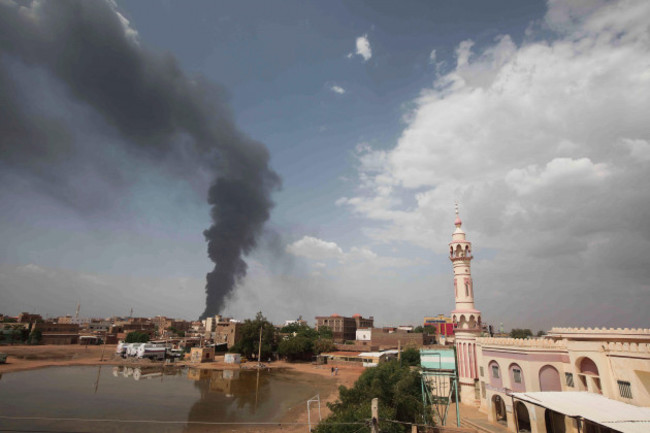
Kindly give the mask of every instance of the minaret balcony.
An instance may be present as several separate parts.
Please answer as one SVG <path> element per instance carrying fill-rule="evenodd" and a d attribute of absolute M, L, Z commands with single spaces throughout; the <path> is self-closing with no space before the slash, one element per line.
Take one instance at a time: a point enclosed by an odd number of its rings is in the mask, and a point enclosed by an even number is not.
<path fill-rule="evenodd" d="M 452 262 L 459 261 L 467 260 L 471 260 L 473 259 L 473 255 L 468 255 L 470 256 L 462 256 L 454 257 L 450 257 L 450 259 Z"/>

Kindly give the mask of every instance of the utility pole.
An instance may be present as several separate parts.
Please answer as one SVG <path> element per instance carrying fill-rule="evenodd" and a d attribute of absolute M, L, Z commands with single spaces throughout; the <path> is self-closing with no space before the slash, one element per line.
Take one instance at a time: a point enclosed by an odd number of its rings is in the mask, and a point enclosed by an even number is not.
<path fill-rule="evenodd" d="M 378 398 L 373 398 L 371 402 L 371 433 L 379 433 L 379 428 L 378 424 L 379 420 L 378 415 Z"/>
<path fill-rule="evenodd" d="M 400 366 L 402 365 L 401 362 L 401 340 L 398 340 L 398 361 Z"/>
<path fill-rule="evenodd" d="M 104 360 L 104 353 L 106 345 L 107 340 L 108 330 L 106 330 L 104 334 L 104 339 L 102 347 L 101 357 L 100 362 L 103 362 Z"/>
<path fill-rule="evenodd" d="M 262 340 L 262 336 L 263 326 L 261 326 L 260 329 L 259 345 L 258 352 L 258 368 L 262 367 L 261 366 L 261 354 Z"/>

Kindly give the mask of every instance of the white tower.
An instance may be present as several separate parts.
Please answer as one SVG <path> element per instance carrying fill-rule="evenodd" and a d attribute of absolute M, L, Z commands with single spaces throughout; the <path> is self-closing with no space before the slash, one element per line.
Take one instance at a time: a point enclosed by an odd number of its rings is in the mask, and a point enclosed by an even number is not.
<path fill-rule="evenodd" d="M 452 235 L 452 242 L 450 242 L 450 258 L 452 262 L 454 274 L 455 308 L 452 312 L 452 318 L 456 326 L 455 333 L 455 342 L 457 353 L 461 402 L 468 404 L 474 404 L 480 401 L 476 396 L 475 385 L 477 381 L 476 338 L 481 334 L 481 312 L 474 307 L 474 297 L 470 263 L 473 257 L 472 252 L 471 242 L 467 241 L 465 233 L 461 228 L 462 222 L 458 214 L 458 206 L 456 203 L 456 217 L 455 224 L 456 228 Z"/>

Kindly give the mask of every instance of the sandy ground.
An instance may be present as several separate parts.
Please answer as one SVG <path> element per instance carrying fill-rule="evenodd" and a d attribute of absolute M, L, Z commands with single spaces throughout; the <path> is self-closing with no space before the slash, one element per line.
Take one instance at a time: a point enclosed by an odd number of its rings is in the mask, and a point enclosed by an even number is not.
<path fill-rule="evenodd" d="M 0 346 L 0 352 L 8 354 L 7 364 L 0 364 L 0 374 L 55 366 L 104 365 L 126 365 L 130 366 L 147 365 L 157 364 L 147 360 L 142 361 L 131 359 L 125 360 L 114 355 L 116 345 L 98 346 L 62 345 L 16 346 Z M 322 366 L 305 363 L 290 363 L 282 361 L 275 361 L 270 363 L 265 363 L 265 367 L 273 369 L 281 368 L 298 372 L 318 375 L 324 378 L 326 386 L 320 396 L 322 415 L 324 419 L 330 412 L 325 403 L 335 401 L 338 396 L 338 386 L 342 385 L 348 387 L 352 386 L 364 369 L 359 367 L 339 367 L 338 375 L 332 377 L 330 367 L 326 365 Z M 307 430 L 308 415 L 305 407 L 301 405 L 289 410 L 281 420 L 287 423 L 300 423 L 304 425 L 272 425 L 255 427 L 249 426 L 236 429 L 237 431 L 273 433 L 278 432 L 303 432 Z M 197 364 L 185 362 L 174 364 L 209 369 L 232 369 L 234 365 L 223 363 L 223 356 L 217 356 L 216 362 Z M 318 411 L 314 405 L 311 415 L 312 422 L 316 422 L 318 418 Z M 207 426 L 205 429 L 199 428 L 191 428 L 192 432 L 206 431 L 205 432 L 215 431 Z M 255 362 L 241 365 L 241 369 L 257 367 Z"/>

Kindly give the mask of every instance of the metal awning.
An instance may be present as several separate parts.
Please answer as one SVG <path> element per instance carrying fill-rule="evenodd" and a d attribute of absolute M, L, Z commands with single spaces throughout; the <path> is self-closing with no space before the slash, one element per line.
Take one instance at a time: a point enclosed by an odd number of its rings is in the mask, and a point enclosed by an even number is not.
<path fill-rule="evenodd" d="M 513 398 L 549 409 L 573 418 L 581 418 L 623 433 L 646 433 L 650 431 L 650 408 L 636 406 L 607 398 L 599 394 L 587 392 L 528 392 L 524 393 L 511 393 Z"/>

